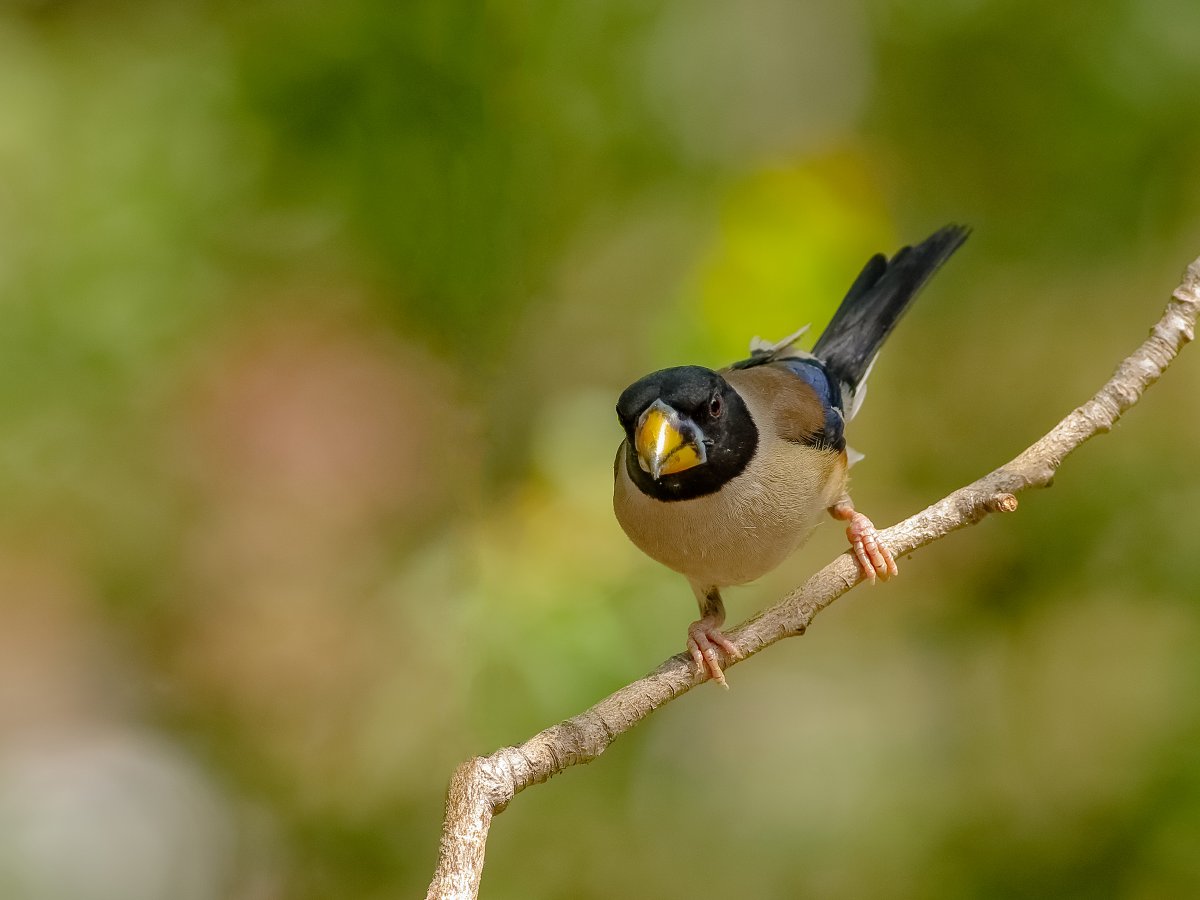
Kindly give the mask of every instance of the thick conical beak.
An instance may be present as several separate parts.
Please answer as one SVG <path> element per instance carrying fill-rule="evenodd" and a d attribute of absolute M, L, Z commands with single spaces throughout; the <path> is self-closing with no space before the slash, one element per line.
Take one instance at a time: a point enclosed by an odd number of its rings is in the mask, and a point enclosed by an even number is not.
<path fill-rule="evenodd" d="M 656 481 L 662 476 L 683 471 L 706 462 L 706 451 L 699 428 L 661 400 L 656 400 L 640 417 L 635 433 L 635 447 L 642 466 Z"/>

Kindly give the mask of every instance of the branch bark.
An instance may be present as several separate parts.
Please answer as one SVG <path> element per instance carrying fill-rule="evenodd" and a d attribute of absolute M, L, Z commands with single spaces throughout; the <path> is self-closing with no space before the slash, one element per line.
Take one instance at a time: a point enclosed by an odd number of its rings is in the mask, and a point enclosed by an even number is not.
<path fill-rule="evenodd" d="M 523 789 L 545 781 L 570 766 L 593 761 L 614 741 L 662 706 L 704 681 L 685 652 L 669 658 L 650 674 L 622 688 L 584 712 L 540 732 L 521 744 L 461 763 L 451 780 L 437 866 L 426 900 L 477 898 L 490 822 Z M 1164 372 L 1185 343 L 1192 339 L 1200 305 L 1200 258 L 1192 263 L 1148 339 L 1120 364 L 1111 379 L 1091 398 L 1013 460 L 880 534 L 896 556 L 906 555 L 964 527 L 975 524 L 992 512 L 1011 512 L 1017 508 L 1016 494 L 1029 488 L 1048 486 L 1065 457 L 1093 436 L 1110 430 L 1116 422 Z M 741 662 L 783 638 L 803 634 L 817 614 L 857 584 L 861 576 L 850 552 L 843 553 L 775 604 L 726 634 L 742 654 Z"/>

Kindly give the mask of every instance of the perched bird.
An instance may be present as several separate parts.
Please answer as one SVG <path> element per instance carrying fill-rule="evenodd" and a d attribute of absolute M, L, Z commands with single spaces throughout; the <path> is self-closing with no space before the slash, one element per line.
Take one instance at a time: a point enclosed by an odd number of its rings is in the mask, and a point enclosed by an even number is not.
<path fill-rule="evenodd" d="M 774 568 L 804 543 L 826 512 L 848 524 L 846 535 L 865 579 L 886 579 L 898 573 L 893 555 L 878 538 L 873 522 L 855 508 L 847 491 L 849 467 L 859 456 L 847 446 L 843 431 L 864 398 L 866 378 L 881 346 L 921 287 L 969 236 L 968 228 L 951 224 L 914 247 L 904 247 L 889 260 L 881 254 L 869 259 L 810 353 L 794 347 L 804 330 L 774 345 L 752 344 L 750 358 L 717 371 L 695 365 L 667 368 L 638 379 L 622 393 L 615 408 L 625 435 L 615 462 L 614 511 L 624 532 L 645 554 L 688 578 L 699 605 L 701 617 L 688 628 L 687 647 L 699 670 L 726 685 L 716 647 L 737 658 L 737 651 L 720 630 L 726 617 L 720 588 L 751 582 Z"/>

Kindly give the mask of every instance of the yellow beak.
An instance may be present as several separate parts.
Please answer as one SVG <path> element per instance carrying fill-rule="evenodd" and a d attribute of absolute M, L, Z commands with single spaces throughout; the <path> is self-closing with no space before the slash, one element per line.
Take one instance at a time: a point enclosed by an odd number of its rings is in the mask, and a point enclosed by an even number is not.
<path fill-rule="evenodd" d="M 706 451 L 703 443 L 695 437 L 698 430 L 694 425 L 685 425 L 683 417 L 671 407 L 657 399 L 642 415 L 635 432 L 635 448 L 642 466 L 657 481 L 661 476 L 684 471 L 706 462 Z"/>

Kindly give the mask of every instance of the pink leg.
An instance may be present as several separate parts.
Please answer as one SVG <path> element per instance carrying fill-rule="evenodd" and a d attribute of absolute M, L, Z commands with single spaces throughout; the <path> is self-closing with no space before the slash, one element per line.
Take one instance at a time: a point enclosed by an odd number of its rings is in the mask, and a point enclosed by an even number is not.
<path fill-rule="evenodd" d="M 885 581 L 899 572 L 892 553 L 878 538 L 878 533 L 872 522 L 863 514 L 855 510 L 851 501 L 846 498 L 828 509 L 833 518 L 849 522 L 846 534 L 864 579 L 873 583 L 877 576 Z"/>
<path fill-rule="evenodd" d="M 719 629 L 722 619 L 706 617 L 689 625 L 687 643 L 688 649 L 699 671 L 705 671 L 724 688 L 728 689 L 728 685 L 715 648 L 719 647 L 733 659 L 741 658 L 737 649 Z"/>
<path fill-rule="evenodd" d="M 688 627 L 687 647 L 699 671 L 708 673 L 711 678 L 728 690 L 728 686 L 717 652 L 718 647 L 732 659 L 740 659 L 741 655 L 733 644 L 719 629 L 726 617 L 719 591 L 715 588 L 703 590 L 697 588 L 697 595 L 701 608 L 702 618 Z"/>

